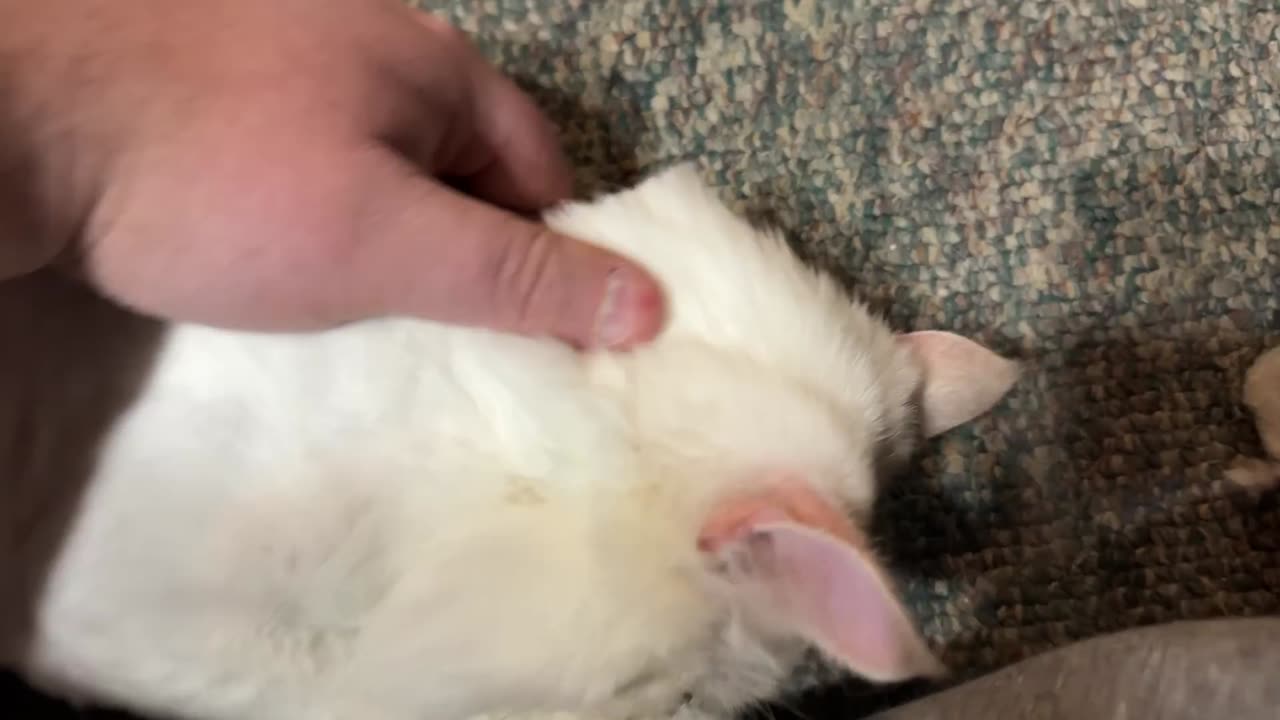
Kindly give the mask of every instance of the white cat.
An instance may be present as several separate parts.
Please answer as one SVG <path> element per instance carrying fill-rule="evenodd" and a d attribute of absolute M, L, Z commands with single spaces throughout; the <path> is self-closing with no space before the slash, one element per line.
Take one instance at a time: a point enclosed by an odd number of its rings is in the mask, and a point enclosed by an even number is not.
<path fill-rule="evenodd" d="M 863 531 L 880 475 L 909 456 L 920 440 L 983 414 L 1012 387 L 1018 366 L 968 340 L 941 331 L 897 335 L 826 277 L 803 266 L 775 233 L 757 230 L 725 208 L 690 166 L 678 166 L 614 196 L 558 208 L 546 218 L 553 228 L 636 258 L 664 283 L 671 304 L 667 330 L 651 345 L 628 353 L 579 354 L 559 344 L 405 319 L 379 320 L 314 334 L 258 334 L 179 325 L 165 329 L 135 400 L 108 428 L 55 548 L 33 594 L 21 643 L 9 637 L 10 660 L 30 679 L 61 694 L 189 720 L 455 720 L 482 713 L 570 711 L 601 719 L 689 715 L 719 718 L 776 695 L 807 648 L 872 681 L 892 681 L 942 671 L 898 600 Z M 41 461 L 12 441 L 29 459 L 4 480 L 11 487 L 38 487 Z M 51 463 L 60 435 L 39 429 L 26 433 Z M 40 371 L 70 398 L 75 390 L 47 369 Z M 27 524 L 53 523 L 48 514 L 26 512 Z M 10 561 L 32 564 L 31 556 L 9 549 Z M 29 319 L 29 334 L 56 330 Z"/>

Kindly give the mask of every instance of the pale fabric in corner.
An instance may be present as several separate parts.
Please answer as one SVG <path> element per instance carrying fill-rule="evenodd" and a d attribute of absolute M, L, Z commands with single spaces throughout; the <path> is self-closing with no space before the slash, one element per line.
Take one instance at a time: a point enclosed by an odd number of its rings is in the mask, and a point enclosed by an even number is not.
<path fill-rule="evenodd" d="M 1243 402 L 1252 412 L 1259 437 L 1268 459 L 1238 458 L 1225 474 L 1231 481 L 1248 490 L 1263 491 L 1280 485 L 1280 348 L 1274 348 L 1265 352 L 1256 359 L 1246 375 L 1243 392 Z"/>

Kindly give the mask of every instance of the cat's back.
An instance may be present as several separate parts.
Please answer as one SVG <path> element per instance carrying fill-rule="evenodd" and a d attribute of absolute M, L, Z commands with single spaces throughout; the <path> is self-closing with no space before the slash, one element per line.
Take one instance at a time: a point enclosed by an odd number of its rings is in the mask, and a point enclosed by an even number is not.
<path fill-rule="evenodd" d="M 216 486 L 236 486 L 236 465 L 245 485 L 315 485 L 314 476 L 358 472 L 365 487 L 411 475 L 413 487 L 394 486 L 395 493 L 430 489 L 444 503 L 450 496 L 440 494 L 442 484 L 458 492 L 484 489 L 483 477 L 573 475 L 588 471 L 592 458 L 607 455 L 624 431 L 610 401 L 593 390 L 580 356 L 556 344 L 408 319 L 382 319 L 308 335 L 246 334 L 185 325 L 172 329 L 161 350 L 146 389 L 121 423 L 110 449 L 129 456 L 145 445 L 158 454 L 162 445 L 189 467 L 201 456 L 233 477 L 209 479 Z"/>
<path fill-rule="evenodd" d="M 576 354 L 557 345 L 409 320 L 382 320 L 306 335 L 252 334 L 189 326 L 172 327 L 157 344 L 148 377 L 106 434 L 56 559 L 47 575 L 28 667 L 56 682 L 97 688 L 129 687 L 141 679 L 175 697 L 191 692 L 230 697 L 210 679 L 253 673 L 255 687 L 298 687 L 306 699 L 279 691 L 304 707 L 321 697 L 311 678 L 368 673 L 368 684 L 386 679 L 384 652 L 399 652 L 407 615 L 429 611 L 439 622 L 423 629 L 415 642 L 450 644 L 449 628 L 473 627 L 482 602 L 457 603 L 457 597 L 501 599 L 522 585 L 522 574 L 475 572 L 474 568 L 545 568 L 548 556 L 573 563 L 574 513 L 591 482 L 616 480 L 627 442 L 622 424 L 588 385 Z M 201 611 L 169 612 L 199 596 Z M 119 656 L 137 661 L 127 669 L 111 659 Z M 355 625 L 363 627 L 358 644 L 349 635 Z"/>
<path fill-rule="evenodd" d="M 666 330 L 652 345 L 624 355 L 578 353 L 559 343 L 407 319 L 374 320 L 315 334 L 250 334 L 183 325 L 170 330 L 146 390 L 118 434 L 146 433 L 150 444 L 164 443 L 222 460 L 277 466 L 277 478 L 306 477 L 296 466 L 334 467 L 356 462 L 366 468 L 397 467 L 443 481 L 465 472 L 508 473 L 572 486 L 598 484 L 629 457 L 627 449 L 637 431 L 636 405 L 667 404 L 677 408 L 690 390 L 719 384 L 734 401 L 746 401 L 726 378 L 737 367 L 738 385 L 753 385 L 751 375 L 792 380 L 845 406 L 846 414 L 859 415 L 885 404 L 864 395 L 888 384 L 883 376 L 896 371 L 897 350 L 888 331 L 825 276 L 800 263 L 777 233 L 756 230 L 724 206 L 689 165 L 662 171 L 630 191 L 563 207 L 546 218 L 552 228 L 630 256 L 649 268 L 666 290 L 669 312 Z"/>
<path fill-rule="evenodd" d="M 406 319 L 374 320 L 316 334 L 250 334 L 183 325 L 167 330 L 140 394 L 110 431 L 45 597 L 39 664 L 100 687 L 144 686 L 181 699 L 185 686 L 251 675 L 253 689 L 285 699 L 319 703 L 334 676 L 385 699 L 487 695 L 488 683 L 533 676 L 532 667 L 584 667 L 559 690 L 564 697 L 601 694 L 629 658 L 564 639 L 616 635 L 619 613 L 646 620 L 618 646 L 658 654 L 706 619 L 685 607 L 692 589 L 670 582 L 671 567 L 697 561 L 690 538 L 709 497 L 742 470 L 787 458 L 833 472 L 866 465 L 871 440 L 884 435 L 901 403 L 880 396 L 906 368 L 889 332 L 824 278 L 800 264 L 776 235 L 754 231 L 711 196 L 690 168 L 676 168 L 618 195 L 563 208 L 546 218 L 552 228 L 627 254 L 649 268 L 666 288 L 671 315 L 658 341 L 628 354 L 581 354 L 559 344 Z M 416 668 L 445 658 L 464 683 L 387 671 L 412 658 Z M 485 632 L 529 654 L 480 652 L 473 638 Z M 861 482 L 844 494 L 859 502 L 870 495 Z M 115 658 L 141 658 L 130 668 Z"/>

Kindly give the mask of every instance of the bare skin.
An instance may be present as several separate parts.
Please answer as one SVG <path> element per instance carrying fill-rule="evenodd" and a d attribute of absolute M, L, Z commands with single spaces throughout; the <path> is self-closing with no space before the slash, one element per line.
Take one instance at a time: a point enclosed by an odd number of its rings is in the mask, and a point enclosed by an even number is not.
<path fill-rule="evenodd" d="M 665 303 L 656 282 L 639 266 L 551 231 L 526 216 L 570 197 L 572 179 L 549 122 L 516 86 L 485 61 L 459 31 L 396 0 L 207 0 L 193 4 L 163 0 L 0 0 L 0 280 L 54 264 L 74 270 L 111 299 L 150 316 L 256 330 L 311 330 L 381 315 L 408 315 L 531 335 L 551 335 L 579 347 L 627 348 L 651 339 L 661 328 Z"/>

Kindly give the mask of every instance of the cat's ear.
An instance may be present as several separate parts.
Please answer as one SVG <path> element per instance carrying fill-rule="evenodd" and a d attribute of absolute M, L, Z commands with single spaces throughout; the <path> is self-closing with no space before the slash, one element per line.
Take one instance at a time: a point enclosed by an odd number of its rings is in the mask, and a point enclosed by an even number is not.
<path fill-rule="evenodd" d="M 974 341 L 953 333 L 941 331 L 919 331 L 898 335 L 898 342 L 908 348 L 923 368 L 924 379 L 920 394 L 924 436 L 931 437 L 968 422 L 990 410 L 1015 384 L 1020 374 L 1019 364 L 1003 357 Z"/>
<path fill-rule="evenodd" d="M 754 509 L 731 524 L 720 523 L 709 535 L 705 530 L 699 546 L 717 561 L 716 570 L 725 578 L 735 599 L 745 604 L 760 620 L 777 631 L 805 639 L 856 674 L 875 682 L 895 682 L 923 676 L 936 677 L 946 674 L 944 666 L 930 652 L 884 572 L 868 550 L 847 533 L 833 534 L 777 505 L 754 503 Z"/>

